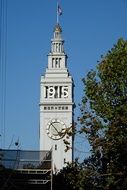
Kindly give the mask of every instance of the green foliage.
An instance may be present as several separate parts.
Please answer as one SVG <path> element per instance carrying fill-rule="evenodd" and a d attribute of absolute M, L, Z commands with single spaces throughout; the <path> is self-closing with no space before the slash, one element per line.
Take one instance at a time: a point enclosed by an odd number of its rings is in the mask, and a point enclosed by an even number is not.
<path fill-rule="evenodd" d="M 57 190 L 57 189 L 66 190 L 66 189 L 73 190 L 73 189 L 78 190 L 76 187 L 77 186 L 76 182 L 79 181 L 78 176 L 78 172 L 80 171 L 77 163 L 71 163 L 73 164 L 68 164 L 68 166 L 64 168 L 57 174 L 53 176 L 53 188 Z"/>
<path fill-rule="evenodd" d="M 58 174 L 54 175 L 53 180 L 53 187 L 55 190 L 59 189 L 64 190 L 78 190 L 91 189 L 92 185 L 93 187 L 93 180 L 89 180 L 89 177 L 90 179 L 92 174 L 93 176 L 93 171 L 87 168 L 85 169 L 83 164 L 78 163 L 78 160 L 77 160 L 71 164 L 68 164 L 67 167 L 63 168 Z M 90 183 L 91 181 L 92 183 Z"/>
<path fill-rule="evenodd" d="M 86 134 L 90 143 L 92 147 L 92 151 L 93 155 L 96 159 L 96 171 L 99 173 L 96 175 L 100 176 L 99 184 L 101 184 L 101 189 L 125 189 L 124 187 L 127 182 L 127 126 L 127 42 L 122 39 L 119 39 L 116 45 L 108 52 L 106 56 L 102 57 L 102 58 L 97 67 L 97 71 L 90 71 L 87 75 L 87 77 L 83 79 L 84 87 L 84 96 L 82 100 L 82 104 L 81 111 L 82 116 L 79 119 L 82 125 L 81 132 Z"/>

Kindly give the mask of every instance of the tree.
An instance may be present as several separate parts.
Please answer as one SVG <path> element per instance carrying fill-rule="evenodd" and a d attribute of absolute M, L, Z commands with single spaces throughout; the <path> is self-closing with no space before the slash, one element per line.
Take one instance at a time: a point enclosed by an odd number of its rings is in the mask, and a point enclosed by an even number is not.
<path fill-rule="evenodd" d="M 78 160 L 74 160 L 76 161 L 71 164 L 69 164 L 58 173 L 53 176 L 53 189 L 58 190 L 56 189 L 67 190 L 82 190 L 86 189 L 89 190 L 93 189 L 91 187 L 93 186 L 91 182 L 92 182 L 93 178 L 92 180 L 91 177 L 93 173 L 93 171 L 89 168 L 87 167 L 86 169 L 86 165 L 84 168 L 84 164 L 85 162 L 81 164 L 81 163 L 78 162 Z M 88 161 L 87 159 L 86 162 Z"/>
<path fill-rule="evenodd" d="M 53 189 L 54 189 L 58 190 L 57 189 L 65 190 L 67 189 L 72 190 L 76 189 L 74 190 L 78 190 L 77 188 L 77 184 L 75 184 L 79 181 L 78 178 L 78 174 L 80 170 L 79 171 L 79 167 L 78 163 L 74 162 L 76 163 L 69 164 L 59 172 L 60 173 L 54 175 L 53 178 Z"/>
<path fill-rule="evenodd" d="M 101 61 L 98 63 L 96 71 L 93 70 L 88 73 L 86 78 L 83 79 L 84 87 L 84 95 L 82 99 L 81 112 L 81 116 L 79 119 L 81 126 L 82 126 L 80 132 L 85 133 L 87 137 L 92 148 L 92 156 L 88 163 L 92 163 L 91 164 L 94 175 L 92 174 L 91 178 L 94 182 L 92 189 L 103 189 L 107 190 L 112 189 L 120 189 L 124 190 L 127 186 L 127 41 L 120 38 L 115 46 L 104 56 L 102 56 Z M 84 168 L 87 169 L 88 165 Z"/>

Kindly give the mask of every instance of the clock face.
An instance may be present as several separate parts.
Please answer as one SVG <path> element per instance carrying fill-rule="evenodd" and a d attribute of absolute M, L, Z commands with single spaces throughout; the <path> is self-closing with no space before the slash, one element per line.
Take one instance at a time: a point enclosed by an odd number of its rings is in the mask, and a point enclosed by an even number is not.
<path fill-rule="evenodd" d="M 54 140 L 58 140 L 64 137 L 66 131 L 66 127 L 64 123 L 64 122 L 61 121 L 57 119 L 53 119 L 52 121 L 47 124 L 47 126 L 46 131 L 48 136 Z"/>

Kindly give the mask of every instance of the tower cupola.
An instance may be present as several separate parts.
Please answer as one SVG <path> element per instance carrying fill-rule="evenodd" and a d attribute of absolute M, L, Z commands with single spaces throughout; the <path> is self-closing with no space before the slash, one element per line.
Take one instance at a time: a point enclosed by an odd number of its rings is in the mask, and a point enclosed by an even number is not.
<path fill-rule="evenodd" d="M 62 30 L 59 24 L 58 23 L 55 27 L 54 32 L 54 39 L 61 39 L 61 36 Z"/>
<path fill-rule="evenodd" d="M 62 35 L 62 30 L 59 24 L 57 24 L 54 29 L 54 37 L 51 41 L 51 53 L 54 54 L 59 54 L 64 53 L 64 46 L 63 48 L 64 40 L 63 41 L 62 36 L 61 33 Z"/>

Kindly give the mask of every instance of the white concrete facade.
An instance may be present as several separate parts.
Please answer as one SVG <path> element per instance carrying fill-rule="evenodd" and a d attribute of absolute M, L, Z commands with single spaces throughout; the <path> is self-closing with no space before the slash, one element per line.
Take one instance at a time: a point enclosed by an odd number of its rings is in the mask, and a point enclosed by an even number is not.
<path fill-rule="evenodd" d="M 73 80 L 69 73 L 67 69 L 67 56 L 64 52 L 64 45 L 63 47 L 64 42 L 61 36 L 62 30 L 58 23 L 55 27 L 54 33 L 54 37 L 51 41 L 51 51 L 48 56 L 48 67 L 45 73 L 41 78 L 40 85 L 40 150 L 51 150 L 52 147 L 53 154 L 52 158 L 53 164 L 53 168 L 54 172 L 59 170 L 66 166 L 66 162 L 72 162 L 73 152 L 73 138 L 72 136 L 67 139 L 67 133 L 68 129 L 72 131 L 73 121 L 73 84 Z M 71 149 L 65 152 L 66 145 L 65 147 L 64 139 L 70 143 Z"/>

